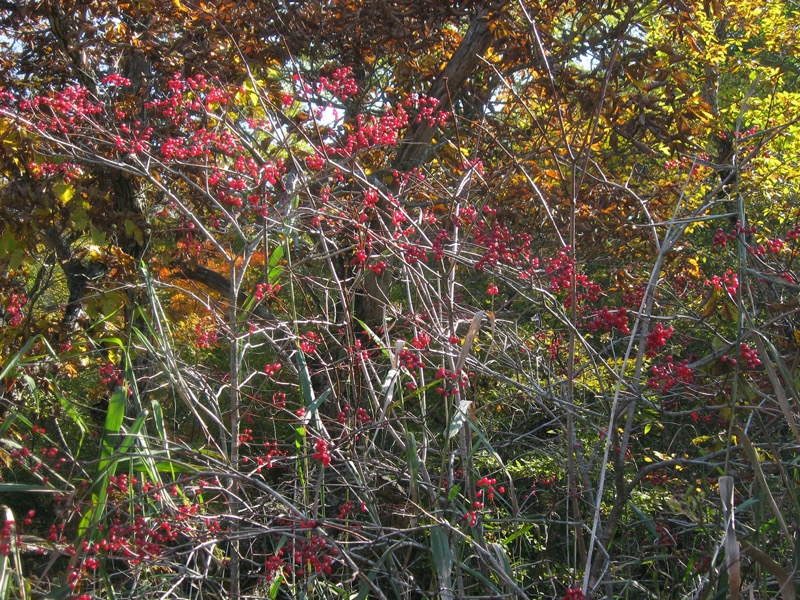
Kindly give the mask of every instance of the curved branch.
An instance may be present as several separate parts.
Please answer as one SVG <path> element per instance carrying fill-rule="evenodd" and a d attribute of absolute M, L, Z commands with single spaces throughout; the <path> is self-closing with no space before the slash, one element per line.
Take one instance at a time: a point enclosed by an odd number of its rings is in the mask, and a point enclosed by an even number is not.
<path fill-rule="evenodd" d="M 438 99 L 441 105 L 446 105 L 460 93 L 467 80 L 483 62 L 481 58 L 495 40 L 490 26 L 491 20 L 486 10 L 481 10 L 472 20 L 469 27 L 460 44 L 445 67 L 426 95 Z M 394 162 L 395 166 L 398 170 L 406 170 L 425 162 L 427 151 L 436 129 L 424 120 L 409 127 Z"/>

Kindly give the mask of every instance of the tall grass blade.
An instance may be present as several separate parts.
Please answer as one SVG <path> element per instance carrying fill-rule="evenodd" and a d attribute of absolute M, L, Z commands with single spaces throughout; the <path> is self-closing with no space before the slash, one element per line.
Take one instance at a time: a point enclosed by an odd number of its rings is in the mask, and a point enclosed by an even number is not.
<path fill-rule="evenodd" d="M 455 373 L 460 374 L 472 349 L 473 343 L 480 329 L 485 313 L 482 311 L 477 311 L 474 315 L 469 329 L 464 339 L 462 347 L 455 366 Z"/>
<path fill-rule="evenodd" d="M 91 506 L 83 515 L 78 527 L 79 535 L 84 535 L 93 525 L 99 521 L 106 508 L 108 483 L 109 477 L 115 474 L 118 458 L 118 451 L 117 444 L 121 445 L 123 440 L 119 438 L 125 414 L 125 407 L 127 403 L 126 386 L 117 386 L 111 396 L 106 416 L 100 456 L 97 468 Z"/>
<path fill-rule="evenodd" d="M 796 596 L 794 583 L 792 579 L 792 575 L 788 572 L 763 551 L 757 548 L 745 540 L 740 540 L 740 543 L 745 553 L 762 567 L 776 578 L 780 586 L 779 592 L 782 600 L 795 600 Z"/>
<path fill-rule="evenodd" d="M 12 510 L 7 505 L 0 505 L 4 516 L 4 521 L 9 532 L 9 540 L 4 540 L 8 545 L 9 550 L 8 554 L 0 556 L 0 599 L 4 600 L 9 598 L 12 590 L 12 581 L 16 578 L 18 598 L 25 600 L 27 599 L 27 594 L 24 577 L 22 571 L 22 564 L 19 546 L 17 542 L 17 524 Z"/>
<path fill-rule="evenodd" d="M 278 280 L 284 271 L 284 267 L 280 265 L 285 253 L 285 249 L 283 244 L 282 244 L 275 247 L 271 253 L 268 262 L 268 268 L 267 277 L 268 283 L 273 284 Z"/>
<path fill-rule="evenodd" d="M 794 541 L 785 521 L 782 512 L 779 508 L 772 494 L 767 482 L 756 451 L 749 438 L 741 428 L 737 427 L 734 430 L 738 440 L 743 446 L 750 462 L 751 462 L 757 480 L 767 500 L 779 526 L 789 546 L 794 550 Z"/>
<path fill-rule="evenodd" d="M 779 378 L 772 364 L 772 358 L 776 358 L 776 364 L 782 365 L 780 357 L 774 347 L 770 347 L 771 352 L 768 352 L 765 344 L 759 336 L 754 336 L 754 341 L 775 393 L 778 404 L 788 424 L 795 436 L 795 438 L 800 444 L 800 432 L 797 425 L 794 413 L 790 408 L 786 391 Z M 784 381 L 788 381 L 791 379 L 784 376 Z"/>
<path fill-rule="evenodd" d="M 28 340 L 19 351 L 7 360 L 0 371 L 0 380 L 5 379 L 16 367 L 22 358 L 39 339 L 43 339 L 41 335 L 37 335 Z"/>
<path fill-rule="evenodd" d="M 455 596 L 452 589 L 451 574 L 454 562 L 455 562 L 450 544 L 444 529 L 441 525 L 433 528 L 429 532 L 429 540 L 430 548 L 436 575 L 439 583 L 439 597 L 445 599 L 454 598 Z"/>
<path fill-rule="evenodd" d="M 722 503 L 724 528 L 723 535 L 723 546 L 725 550 L 726 568 L 728 575 L 728 583 L 729 587 L 728 598 L 732 600 L 738 600 L 741 581 L 741 575 L 739 549 L 739 543 L 736 537 L 735 528 L 734 497 L 734 478 L 728 475 L 719 477 L 719 495 Z"/>

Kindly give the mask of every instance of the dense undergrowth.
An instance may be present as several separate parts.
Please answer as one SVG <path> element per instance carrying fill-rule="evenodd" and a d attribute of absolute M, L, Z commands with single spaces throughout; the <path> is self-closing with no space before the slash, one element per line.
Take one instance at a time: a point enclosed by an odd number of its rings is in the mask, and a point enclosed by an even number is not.
<path fill-rule="evenodd" d="M 301 59 L 263 68 L 242 59 L 248 72 L 235 84 L 204 71 L 170 75 L 141 88 L 109 66 L 98 67 L 97 81 L 37 90 L 9 87 L 0 93 L 0 126 L 4 147 L 1 316 L 2 406 L 0 449 L 5 526 L 0 535 L 0 593 L 4 596 L 80 598 L 581 598 L 794 597 L 797 492 L 798 254 L 800 223 L 792 182 L 797 166 L 793 91 L 732 71 L 715 107 L 687 90 L 680 104 L 695 116 L 670 112 L 674 98 L 653 96 L 677 134 L 666 143 L 644 109 L 635 117 L 644 130 L 623 132 L 629 109 L 661 86 L 595 89 L 596 99 L 556 91 L 535 67 L 501 79 L 478 119 L 434 84 L 427 92 L 380 89 L 347 65 L 329 63 L 312 73 Z M 645 36 L 663 64 L 669 19 L 650 15 Z M 515 17 L 536 32 L 536 21 L 523 9 Z"/>

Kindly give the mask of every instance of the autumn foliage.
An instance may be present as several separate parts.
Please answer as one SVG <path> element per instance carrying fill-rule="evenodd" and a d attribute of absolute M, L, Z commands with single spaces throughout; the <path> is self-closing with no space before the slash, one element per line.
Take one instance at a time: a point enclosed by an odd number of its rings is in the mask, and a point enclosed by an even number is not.
<path fill-rule="evenodd" d="M 48 0 L 0 4 L 0 318 L 0 508 L 0 596 L 5 597 L 114 598 L 636 598 L 795 597 L 797 494 L 800 209 L 793 189 L 798 167 L 797 8 L 790 2 L 470 2 L 132 2 L 83 4 Z"/>

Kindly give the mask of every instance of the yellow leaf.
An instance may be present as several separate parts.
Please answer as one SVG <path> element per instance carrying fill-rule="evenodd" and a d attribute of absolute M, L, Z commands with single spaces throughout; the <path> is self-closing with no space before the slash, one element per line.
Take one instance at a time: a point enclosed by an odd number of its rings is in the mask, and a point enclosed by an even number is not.
<path fill-rule="evenodd" d="M 65 376 L 70 379 L 76 378 L 78 374 L 78 371 L 75 365 L 71 363 L 62 363 L 59 367 L 60 374 Z"/>
<path fill-rule="evenodd" d="M 692 257 L 687 259 L 688 268 L 685 270 L 688 275 L 695 278 L 700 278 L 702 274 L 697 259 Z"/>
<path fill-rule="evenodd" d="M 714 313 L 719 295 L 717 289 L 713 288 L 707 298 L 700 307 L 699 312 L 700 316 L 704 319 L 710 317 Z"/>
<path fill-rule="evenodd" d="M 68 204 L 70 200 L 74 197 L 75 193 L 75 189 L 73 186 L 63 182 L 59 182 L 53 186 L 53 192 L 56 198 L 64 205 Z"/>

